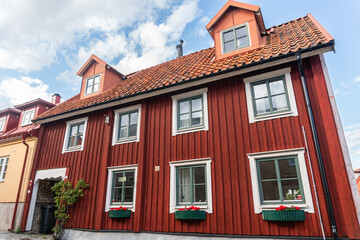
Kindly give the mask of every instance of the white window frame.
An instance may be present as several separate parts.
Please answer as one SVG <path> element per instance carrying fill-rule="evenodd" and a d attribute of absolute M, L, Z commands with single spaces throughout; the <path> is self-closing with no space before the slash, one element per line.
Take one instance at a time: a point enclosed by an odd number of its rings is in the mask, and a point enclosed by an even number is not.
<path fill-rule="evenodd" d="M 9 156 L 5 156 L 7 157 L 0 157 L 0 159 L 4 160 L 3 161 L 2 166 L 0 173 L 0 183 L 4 182 L 5 178 L 5 175 L 3 178 L 4 172 L 4 168 L 6 164 L 8 167 L 9 161 Z M 5 173 L 6 175 L 6 172 Z"/>
<path fill-rule="evenodd" d="M 102 73 L 91 76 L 87 78 L 86 77 L 85 83 L 84 96 L 93 94 L 94 93 L 98 92 L 100 91 L 101 83 L 101 74 Z M 95 79 L 95 77 L 96 77 L 99 76 L 99 89 L 97 91 L 87 92 L 88 84 L 88 80 L 91 78 Z M 93 80 L 93 84 L 94 86 L 94 82 Z M 92 88 L 93 90 L 93 87 Z"/>
<path fill-rule="evenodd" d="M 115 110 L 114 113 L 115 116 L 114 121 L 113 135 L 112 142 L 112 146 L 119 144 L 121 144 L 133 142 L 139 142 L 140 131 L 141 115 L 141 104 L 137 105 Z M 123 139 L 118 140 L 118 130 L 120 126 L 119 125 L 119 116 L 124 113 L 129 112 L 135 111 L 137 110 L 138 112 L 137 131 L 137 132 L 136 136 L 132 137 L 128 137 Z"/>
<path fill-rule="evenodd" d="M 107 188 L 106 197 L 105 208 L 105 212 L 107 212 L 112 208 L 116 208 L 121 206 L 126 208 L 134 212 L 135 212 L 136 197 L 137 179 L 137 170 L 138 166 L 139 165 L 136 164 L 132 165 L 126 165 L 122 166 L 108 167 L 108 177 Z M 111 204 L 112 180 L 113 182 L 113 173 L 117 171 L 123 171 L 126 170 L 134 170 L 134 182 L 133 203 L 131 204 Z"/>
<path fill-rule="evenodd" d="M 251 37 L 250 32 L 249 25 L 247 21 L 246 23 L 235 26 L 224 30 L 220 32 L 221 48 L 222 54 L 226 54 L 237 51 L 251 47 L 252 45 Z M 224 45 L 223 33 L 228 31 L 234 29 L 242 27 L 245 26 L 247 30 L 247 34 L 249 41 L 249 45 L 238 49 L 236 47 L 234 50 L 225 52 Z M 236 39 L 234 39 L 235 43 L 235 47 L 236 45 Z"/>
<path fill-rule="evenodd" d="M 243 79 L 245 85 L 246 97 L 248 112 L 249 122 L 252 123 L 259 121 L 261 121 L 278 118 L 290 116 L 298 116 L 298 112 L 291 78 L 291 67 L 286 68 L 257 75 L 249 77 Z M 277 113 L 272 113 L 266 114 L 259 116 L 255 116 L 255 113 L 252 98 L 251 83 L 268 79 L 280 76 L 285 76 L 285 81 L 289 100 L 290 110 L 288 111 Z"/>
<path fill-rule="evenodd" d="M 249 159 L 253 196 L 254 207 L 255 213 L 260 213 L 264 210 L 273 210 L 281 205 L 287 206 L 289 207 L 293 205 L 298 206 L 303 210 L 310 213 L 314 213 L 314 209 L 311 191 L 310 184 L 307 172 L 306 164 L 305 159 L 305 152 L 304 148 L 299 148 L 295 149 L 289 149 L 277 151 L 261 152 L 255 153 L 251 153 L 247 154 Z M 305 203 L 290 203 L 268 204 L 261 204 L 260 196 L 259 181 L 257 168 L 256 161 L 257 159 L 268 158 L 283 157 L 286 156 L 297 156 L 303 189 L 305 197 Z"/>
<path fill-rule="evenodd" d="M 33 118 L 35 117 L 36 108 L 32 108 L 34 109 L 30 109 L 23 112 L 21 124 L 22 127 L 25 126 L 32 124 L 31 120 L 33 119 L 30 119 L 29 118 L 29 122 L 24 122 L 25 116 L 26 114 L 30 114 L 33 113 Z"/>
<path fill-rule="evenodd" d="M 0 132 L 3 132 L 5 128 L 6 121 L 6 117 L 2 117 L 4 118 L 0 118 Z"/>
<path fill-rule="evenodd" d="M 82 151 L 84 147 L 84 144 L 86 139 L 86 135 L 87 127 L 88 117 L 78 119 L 65 122 L 67 123 L 65 135 L 63 143 L 62 153 L 72 152 L 77 151 Z M 79 146 L 68 148 L 68 140 L 70 132 L 70 129 L 71 125 L 76 124 L 81 122 L 84 122 L 84 129 L 83 140 L 81 146 Z"/>
<path fill-rule="evenodd" d="M 207 204 L 205 205 L 201 205 L 191 204 L 198 207 L 202 210 L 204 210 L 209 213 L 213 213 L 212 196 L 212 184 L 211 165 L 212 159 L 210 158 L 205 158 L 201 159 L 195 159 L 189 160 L 173 161 L 169 162 L 170 166 L 170 199 L 169 212 L 173 214 L 176 210 L 180 208 L 184 208 L 184 206 L 182 205 L 177 205 L 176 198 L 176 167 L 187 166 L 204 165 L 205 163 L 206 169 L 206 184 L 207 190 L 206 188 L 207 196 Z"/>
<path fill-rule="evenodd" d="M 208 105 L 207 94 L 208 88 L 204 88 L 200 89 L 172 96 L 173 105 L 172 108 L 172 136 L 176 136 L 175 135 L 187 133 L 199 131 L 208 131 L 209 129 L 208 116 Z M 183 99 L 193 97 L 198 95 L 202 95 L 203 97 L 203 114 L 204 114 L 203 118 L 204 124 L 201 126 L 197 126 L 191 127 L 184 129 L 178 129 L 178 118 L 177 114 L 178 110 L 178 101 Z"/>

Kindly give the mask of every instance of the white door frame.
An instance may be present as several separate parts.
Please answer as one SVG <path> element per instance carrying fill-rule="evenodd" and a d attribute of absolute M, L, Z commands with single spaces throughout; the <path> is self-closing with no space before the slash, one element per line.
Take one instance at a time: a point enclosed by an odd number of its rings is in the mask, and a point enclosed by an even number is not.
<path fill-rule="evenodd" d="M 26 227 L 25 231 L 31 231 L 36 201 L 37 197 L 39 181 L 38 180 L 52 179 L 56 179 L 60 178 L 64 179 L 68 177 L 64 175 L 66 174 L 66 168 L 52 168 L 54 169 L 38 170 L 36 173 L 34 181 L 34 185 L 32 194 L 31 199 L 29 210 Z"/>

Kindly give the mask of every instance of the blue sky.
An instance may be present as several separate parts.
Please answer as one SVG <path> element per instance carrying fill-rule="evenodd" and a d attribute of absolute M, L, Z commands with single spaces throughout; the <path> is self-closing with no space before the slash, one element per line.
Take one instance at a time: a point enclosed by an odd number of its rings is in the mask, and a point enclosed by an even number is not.
<path fill-rule="evenodd" d="M 176 56 L 176 46 L 180 38 L 185 40 L 184 53 L 186 54 L 212 46 L 212 39 L 204 27 L 226 2 L 226 0 L 139 0 L 135 1 L 129 0 L 116 1 L 106 0 L 99 1 L 85 0 L 44 1 L 30 0 L 3 0 L 0 12 L 0 29 L 3 34 L 0 39 L 0 110 L 39 97 L 49 100 L 53 93 L 60 93 L 65 100 L 79 92 L 80 78 L 75 75 L 77 71 L 92 53 L 100 57 L 123 73 L 128 73 L 166 61 Z M 311 13 L 335 39 L 336 53 L 328 52 L 325 56 L 354 167 L 360 169 L 360 111 L 356 104 L 360 102 L 360 60 L 360 48 L 356 41 L 360 38 L 360 32 L 352 27 L 360 24 L 360 0 L 352 0 L 341 2 L 333 0 L 312 1 L 308 0 L 297 1 L 279 0 L 248 0 L 243 2 L 260 5 L 266 27 L 277 25 Z"/>

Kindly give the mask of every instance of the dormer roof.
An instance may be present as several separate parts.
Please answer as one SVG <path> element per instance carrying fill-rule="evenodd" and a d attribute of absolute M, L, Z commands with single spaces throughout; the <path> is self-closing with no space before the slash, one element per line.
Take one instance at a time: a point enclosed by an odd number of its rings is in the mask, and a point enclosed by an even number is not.
<path fill-rule="evenodd" d="M 34 105 L 42 104 L 46 106 L 53 107 L 56 105 L 54 104 L 39 98 L 38 98 L 18 105 L 15 105 L 14 108 L 21 110 L 22 110 Z"/>
<path fill-rule="evenodd" d="M 254 12 L 255 16 L 259 29 L 262 34 L 265 34 L 265 26 L 261 12 L 260 7 L 255 5 L 229 0 L 220 10 L 211 20 L 206 26 L 206 29 L 210 32 L 214 24 L 218 22 L 219 19 L 224 15 L 226 11 L 228 11 L 230 7 L 233 7 L 242 9 Z"/>
<path fill-rule="evenodd" d="M 1 117 L 10 113 L 12 113 L 16 115 L 20 115 L 21 113 L 21 111 L 17 109 L 13 108 L 7 108 L 0 111 L 0 117 Z"/>

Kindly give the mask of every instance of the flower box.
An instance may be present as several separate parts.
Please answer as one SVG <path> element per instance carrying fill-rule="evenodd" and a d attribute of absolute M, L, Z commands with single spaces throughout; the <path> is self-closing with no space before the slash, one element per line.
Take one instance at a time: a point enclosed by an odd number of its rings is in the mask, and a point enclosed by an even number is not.
<path fill-rule="evenodd" d="M 205 211 L 195 210 L 186 210 L 184 211 L 175 211 L 175 219 L 182 220 L 205 220 L 206 218 L 206 213 Z"/>
<path fill-rule="evenodd" d="M 272 221 L 304 221 L 305 219 L 305 214 L 304 210 L 291 210 L 287 211 L 271 210 L 263 210 L 262 213 L 263 220 Z"/>
<path fill-rule="evenodd" d="M 109 210 L 109 212 L 108 213 L 110 218 L 130 218 L 131 214 L 131 210 Z"/>

